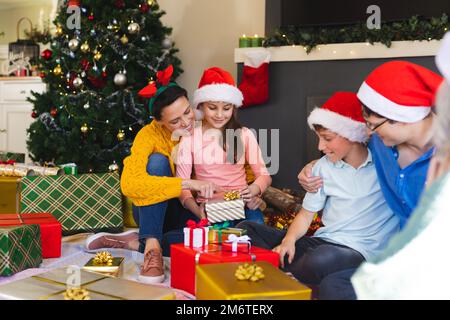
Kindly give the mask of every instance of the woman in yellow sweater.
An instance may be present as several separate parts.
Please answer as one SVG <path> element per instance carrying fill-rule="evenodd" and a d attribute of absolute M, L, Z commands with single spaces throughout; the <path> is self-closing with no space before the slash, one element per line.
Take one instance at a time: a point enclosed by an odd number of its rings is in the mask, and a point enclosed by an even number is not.
<path fill-rule="evenodd" d="M 86 247 L 89 251 L 104 248 L 121 248 L 144 252 L 144 263 L 141 269 L 140 280 L 149 283 L 156 283 L 164 280 L 164 272 L 162 254 L 169 255 L 170 244 L 181 240 L 170 238 L 172 234 L 163 232 L 184 227 L 188 219 L 199 220 L 196 216 L 182 206 L 178 199 L 183 189 L 199 192 L 204 198 L 211 198 L 215 192 L 221 189 L 213 183 L 175 177 L 175 169 L 171 155 L 174 148 L 178 143 L 180 135 L 189 135 L 194 131 L 195 117 L 193 109 L 189 103 L 186 91 L 173 82 L 169 83 L 162 80 L 162 85 L 158 90 L 154 88 L 149 95 L 145 95 L 145 88 L 140 93 L 144 92 L 143 96 L 151 98 L 149 105 L 153 119 L 151 123 L 140 130 L 135 139 L 131 151 L 131 155 L 124 160 L 124 167 L 121 178 L 121 187 L 123 194 L 130 198 L 134 204 L 133 213 L 135 220 L 139 225 L 139 233 L 132 231 L 116 234 L 99 233 L 87 238 Z M 257 208 L 261 201 L 258 197 L 254 197 L 246 204 L 250 208 Z"/>

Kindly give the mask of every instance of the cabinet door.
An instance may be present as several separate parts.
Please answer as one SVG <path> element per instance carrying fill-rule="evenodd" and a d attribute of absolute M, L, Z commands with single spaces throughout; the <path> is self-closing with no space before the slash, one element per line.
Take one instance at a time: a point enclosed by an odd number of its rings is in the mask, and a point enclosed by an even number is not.
<path fill-rule="evenodd" d="M 6 130 L 6 134 L 4 134 L 4 146 L 3 150 L 10 152 L 25 153 L 26 155 L 26 162 L 30 161 L 28 154 L 26 143 L 27 137 L 27 131 L 34 119 L 31 117 L 32 105 L 28 103 L 23 104 L 2 104 L 2 121 Z"/>

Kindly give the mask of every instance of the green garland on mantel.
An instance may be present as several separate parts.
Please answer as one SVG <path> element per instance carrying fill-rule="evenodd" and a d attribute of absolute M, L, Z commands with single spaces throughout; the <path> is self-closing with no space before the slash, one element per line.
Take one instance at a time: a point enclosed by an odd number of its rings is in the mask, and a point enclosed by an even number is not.
<path fill-rule="evenodd" d="M 263 43 L 264 47 L 288 46 L 293 45 L 303 46 L 308 54 L 317 46 L 323 44 L 343 43 L 366 42 L 373 44 L 376 42 L 380 42 L 390 47 L 393 41 L 418 40 L 440 40 L 450 28 L 448 16 L 444 13 L 441 17 L 425 18 L 418 16 L 414 16 L 409 19 L 395 22 L 381 22 L 381 29 L 368 29 L 366 23 L 362 23 L 342 26 L 312 27 L 297 27 L 291 26 L 277 29 L 274 34 L 266 38 Z"/>

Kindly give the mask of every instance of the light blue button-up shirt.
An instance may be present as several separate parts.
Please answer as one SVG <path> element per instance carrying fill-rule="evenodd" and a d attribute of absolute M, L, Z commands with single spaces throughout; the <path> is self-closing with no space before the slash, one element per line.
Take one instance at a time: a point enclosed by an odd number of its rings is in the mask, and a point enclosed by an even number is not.
<path fill-rule="evenodd" d="M 377 255 L 384 248 L 391 236 L 399 230 L 399 219 L 388 206 L 381 191 L 372 157 L 370 150 L 368 150 L 368 156 L 366 160 L 360 167 L 356 169 L 342 160 L 333 163 L 325 156 L 318 161 L 313 168 L 313 176 L 320 176 L 323 180 L 323 186 L 317 193 L 307 193 L 303 202 L 303 208 L 312 212 L 323 210 L 322 222 L 324 226 L 317 230 L 313 237 L 319 237 L 330 242 L 347 246 L 359 252 L 368 260 Z"/>

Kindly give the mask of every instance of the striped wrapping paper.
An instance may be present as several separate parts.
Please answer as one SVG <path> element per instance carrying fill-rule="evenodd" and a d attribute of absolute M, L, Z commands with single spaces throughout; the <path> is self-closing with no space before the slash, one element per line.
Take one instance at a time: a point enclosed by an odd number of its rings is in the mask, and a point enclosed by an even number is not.
<path fill-rule="evenodd" d="M 210 201 L 206 203 L 205 208 L 207 216 L 209 222 L 213 224 L 214 223 L 233 220 L 245 219 L 245 205 L 243 199 L 237 199 L 229 201 L 217 200 Z"/>

